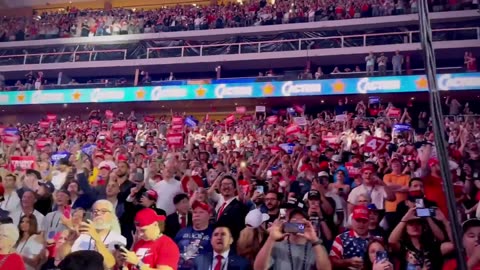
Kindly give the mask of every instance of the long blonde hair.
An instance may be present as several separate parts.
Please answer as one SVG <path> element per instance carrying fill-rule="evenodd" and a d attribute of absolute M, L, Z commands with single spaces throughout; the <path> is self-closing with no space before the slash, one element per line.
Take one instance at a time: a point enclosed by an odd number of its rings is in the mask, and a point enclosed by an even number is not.
<path fill-rule="evenodd" d="M 245 227 L 240 233 L 239 238 L 237 242 L 237 254 L 247 259 L 253 263 L 257 254 L 260 250 L 263 244 L 267 237 L 265 230 L 259 228 Z"/>

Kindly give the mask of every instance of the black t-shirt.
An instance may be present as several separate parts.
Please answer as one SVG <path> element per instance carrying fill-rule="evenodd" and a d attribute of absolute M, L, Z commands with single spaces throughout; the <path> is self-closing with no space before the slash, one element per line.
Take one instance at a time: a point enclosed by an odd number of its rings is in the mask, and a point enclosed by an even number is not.
<path fill-rule="evenodd" d="M 406 241 L 401 243 L 401 248 L 400 252 L 396 254 L 401 265 L 399 269 L 417 269 L 434 270 L 441 269 L 443 262 L 441 253 L 440 248 L 440 243 L 433 240 L 433 236 L 428 237 L 424 236 L 421 241 L 423 246 L 421 250 L 416 249 L 410 241 Z M 428 241 L 425 239 L 429 239 Z"/>
<path fill-rule="evenodd" d="M 403 202 L 398 203 L 395 214 L 394 223 L 394 224 L 398 224 L 405 215 L 408 212 L 409 208 L 406 203 L 406 201 L 401 201 Z M 438 207 L 436 203 L 425 198 L 423 199 L 425 207 L 426 208 Z"/>

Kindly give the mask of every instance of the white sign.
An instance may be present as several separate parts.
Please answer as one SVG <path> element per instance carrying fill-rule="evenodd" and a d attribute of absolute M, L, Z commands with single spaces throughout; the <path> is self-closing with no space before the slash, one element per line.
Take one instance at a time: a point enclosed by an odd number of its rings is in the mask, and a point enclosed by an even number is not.
<path fill-rule="evenodd" d="M 169 88 L 162 88 L 161 86 L 157 86 L 159 87 L 155 87 L 152 91 L 151 98 L 153 100 L 157 100 L 175 98 L 183 98 L 187 96 L 187 91 L 186 89 L 178 88 L 173 88 L 167 89 Z"/>
<path fill-rule="evenodd" d="M 336 115 L 335 117 L 335 121 L 338 122 L 345 122 L 347 119 L 347 115 L 345 114 L 339 114 L 341 115 Z"/>
<path fill-rule="evenodd" d="M 361 78 L 357 84 L 357 92 L 362 93 L 367 93 L 368 91 L 387 90 L 400 90 L 401 86 L 401 81 L 399 80 L 378 80 L 372 81 L 371 82 L 369 78 Z"/>
<path fill-rule="evenodd" d="M 103 90 L 99 88 L 95 88 L 91 94 L 91 101 L 94 102 L 99 102 L 103 100 L 109 100 L 107 101 L 114 100 L 124 100 L 124 92 L 122 91 L 115 91 Z"/>
<path fill-rule="evenodd" d="M 266 112 L 266 107 L 264 106 L 256 106 L 255 109 L 256 112 Z"/>
<path fill-rule="evenodd" d="M 230 97 L 243 96 L 247 97 L 252 96 L 253 88 L 250 86 L 241 86 L 227 87 L 226 84 L 221 84 L 215 88 L 215 96 L 218 98 Z"/>
<path fill-rule="evenodd" d="M 300 126 L 304 126 L 307 125 L 307 119 L 306 121 L 305 117 L 294 117 L 294 123 Z"/>
<path fill-rule="evenodd" d="M 438 84 L 439 90 L 450 90 L 453 88 L 457 89 L 459 88 L 463 89 L 464 88 L 476 88 L 480 87 L 480 77 L 472 77 L 456 78 L 452 78 L 452 74 L 444 74 L 446 75 L 441 75 L 438 79 Z"/>
<path fill-rule="evenodd" d="M 47 92 L 39 91 L 35 91 L 32 96 L 31 102 L 34 104 L 47 103 L 61 103 L 65 102 L 64 93 Z"/>
<path fill-rule="evenodd" d="M 285 82 L 282 86 L 282 92 L 283 96 L 289 96 L 299 94 L 318 94 L 322 92 L 322 87 L 320 83 L 306 84 L 296 84 L 294 85 L 292 81 L 287 81 L 289 82 Z"/>

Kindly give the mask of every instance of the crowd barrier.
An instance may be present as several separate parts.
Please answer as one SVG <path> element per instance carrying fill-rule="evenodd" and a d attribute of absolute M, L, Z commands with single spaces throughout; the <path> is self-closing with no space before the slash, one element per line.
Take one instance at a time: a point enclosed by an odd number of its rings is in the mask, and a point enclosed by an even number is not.
<path fill-rule="evenodd" d="M 370 94 L 393 93 L 424 92 L 428 90 L 428 83 L 425 75 L 410 75 L 406 76 L 367 77 L 359 78 L 334 79 L 318 80 L 278 81 L 267 82 L 208 84 L 199 84 L 160 86 L 105 88 L 72 89 L 7 92 L 0 93 L 0 105 L 47 104 L 113 102 L 159 101 L 215 99 L 242 98 L 257 98 L 280 97 L 333 95 L 352 94 Z M 438 88 L 445 91 L 464 90 L 480 90 L 480 73 L 456 73 L 454 74 L 437 74 Z"/>

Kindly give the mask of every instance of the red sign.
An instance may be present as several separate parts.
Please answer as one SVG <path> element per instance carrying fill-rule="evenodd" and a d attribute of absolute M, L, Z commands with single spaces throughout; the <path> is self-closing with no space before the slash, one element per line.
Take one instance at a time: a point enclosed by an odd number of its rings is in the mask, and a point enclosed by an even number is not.
<path fill-rule="evenodd" d="M 359 175 L 360 175 L 362 165 L 360 163 L 356 163 L 348 162 L 346 163 L 345 164 L 345 168 L 347 169 L 349 177 L 355 177 Z"/>
<path fill-rule="evenodd" d="M 40 121 L 39 123 L 39 127 L 42 128 L 49 128 L 50 124 L 48 121 Z"/>
<path fill-rule="evenodd" d="M 98 120 L 93 119 L 93 120 L 90 121 L 91 125 L 99 126 L 100 125 L 100 121 Z"/>
<path fill-rule="evenodd" d="M 401 115 L 401 109 L 395 108 L 390 108 L 387 113 L 387 116 L 390 117 L 395 118 L 399 118 Z"/>
<path fill-rule="evenodd" d="M 57 115 L 53 114 L 47 114 L 47 116 L 46 116 L 48 121 L 52 122 L 56 121 L 57 117 Z"/>
<path fill-rule="evenodd" d="M 0 137 L 2 138 L 2 142 L 7 145 L 10 145 L 18 141 L 19 140 L 19 136 L 18 135 L 4 134 Z"/>
<path fill-rule="evenodd" d="M 11 156 L 10 159 L 10 167 L 12 171 L 16 170 L 17 167 L 21 169 L 22 170 L 30 169 L 34 169 L 36 158 L 35 156 Z"/>
<path fill-rule="evenodd" d="M 270 149 L 272 154 L 274 155 L 281 151 L 283 149 L 279 148 L 281 147 L 275 146 Z"/>
<path fill-rule="evenodd" d="M 112 129 L 117 130 L 121 130 L 125 129 L 127 125 L 126 121 L 120 121 L 112 124 Z"/>
<path fill-rule="evenodd" d="M 322 136 L 322 140 L 330 144 L 334 144 L 337 143 L 338 139 L 338 136 L 336 135 L 324 135 L 326 136 Z"/>
<path fill-rule="evenodd" d="M 52 144 L 52 140 L 47 138 L 40 138 L 35 141 L 35 143 L 37 148 L 41 150 L 42 149 L 47 145 L 50 144 Z"/>
<path fill-rule="evenodd" d="M 295 112 L 300 113 L 300 114 L 304 112 L 304 107 L 298 105 L 294 105 L 293 108 L 295 111 Z"/>
<path fill-rule="evenodd" d="M 235 116 L 232 114 L 228 116 L 225 121 L 226 121 L 226 125 L 228 125 L 233 124 L 235 120 Z"/>
<path fill-rule="evenodd" d="M 242 114 L 246 113 L 246 109 L 247 110 L 245 106 L 239 106 L 237 107 L 236 108 L 236 113 L 241 114 Z"/>
<path fill-rule="evenodd" d="M 293 124 L 289 125 L 286 129 L 286 135 L 290 135 L 295 134 L 301 132 L 301 128 L 297 125 L 296 124 Z"/>
<path fill-rule="evenodd" d="M 270 124 L 274 124 L 278 123 L 278 116 L 274 115 L 267 117 L 267 123 Z"/>
<path fill-rule="evenodd" d="M 181 117 L 176 116 L 178 117 L 173 117 L 172 120 L 171 124 L 174 125 L 181 125 L 185 124 L 183 122 L 183 118 Z"/>
<path fill-rule="evenodd" d="M 382 153 L 386 152 L 389 141 L 385 139 L 371 136 L 370 136 L 366 138 L 366 140 L 363 150 L 364 148 L 364 152 L 370 153 L 375 152 Z"/>
<path fill-rule="evenodd" d="M 181 133 L 170 133 L 172 134 L 167 134 L 166 138 L 167 142 L 168 145 L 173 146 L 183 146 L 183 134 Z"/>
<path fill-rule="evenodd" d="M 155 121 L 155 117 L 154 116 L 146 115 L 148 116 L 144 116 L 144 121 L 147 122 L 153 122 Z"/>
<path fill-rule="evenodd" d="M 253 120 L 253 116 L 249 114 L 248 115 L 244 115 L 240 118 L 244 121 L 251 121 Z"/>
<path fill-rule="evenodd" d="M 176 125 L 174 125 L 170 128 L 173 130 L 177 131 L 181 131 L 183 129 L 183 125 L 179 124 L 181 125 L 178 124 Z"/>

